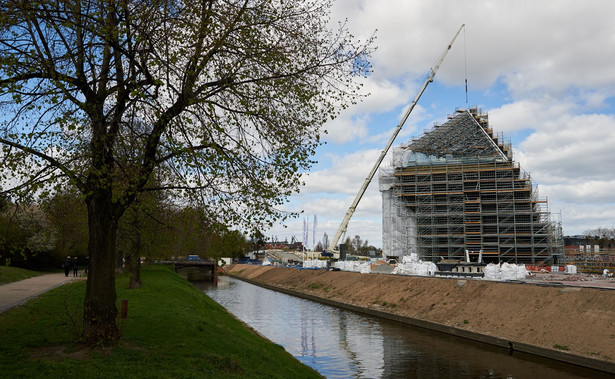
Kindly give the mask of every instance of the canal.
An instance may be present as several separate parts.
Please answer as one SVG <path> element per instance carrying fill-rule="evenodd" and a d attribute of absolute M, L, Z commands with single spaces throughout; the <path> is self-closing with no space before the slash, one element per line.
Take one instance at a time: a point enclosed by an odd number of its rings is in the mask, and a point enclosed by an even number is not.
<path fill-rule="evenodd" d="M 199 288 L 234 315 L 272 341 L 284 347 L 289 353 L 327 378 L 563 378 L 590 378 L 613 377 L 599 372 L 515 352 L 512 356 L 506 350 L 452 336 L 429 331 L 392 321 L 369 316 L 272 291 L 226 276 L 220 276 L 216 285 L 206 282 L 195 283 Z"/>

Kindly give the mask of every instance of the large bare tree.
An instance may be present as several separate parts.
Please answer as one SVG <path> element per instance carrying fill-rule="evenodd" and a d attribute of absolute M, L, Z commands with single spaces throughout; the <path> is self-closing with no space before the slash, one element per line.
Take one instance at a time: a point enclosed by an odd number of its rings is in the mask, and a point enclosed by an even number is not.
<path fill-rule="evenodd" d="M 312 165 L 311 157 L 320 142 L 321 126 L 341 109 L 357 101 L 357 86 L 352 77 L 367 75 L 371 41 L 357 42 L 347 31 L 344 23 L 332 28 L 329 21 L 330 0 L 287 1 L 270 0 L 0 0 L 0 103 L 3 113 L 0 128 L 4 183 L 12 185 L 11 191 L 24 191 L 39 196 L 69 183 L 81 192 L 88 211 L 90 269 L 87 283 L 82 341 L 92 344 L 111 342 L 119 338 L 114 280 L 114 250 L 118 220 L 140 192 L 153 190 L 146 185 L 154 174 L 161 188 L 179 195 L 197 194 L 210 218 L 232 225 L 266 225 L 286 216 L 277 209 L 301 184 L 301 174 Z"/>

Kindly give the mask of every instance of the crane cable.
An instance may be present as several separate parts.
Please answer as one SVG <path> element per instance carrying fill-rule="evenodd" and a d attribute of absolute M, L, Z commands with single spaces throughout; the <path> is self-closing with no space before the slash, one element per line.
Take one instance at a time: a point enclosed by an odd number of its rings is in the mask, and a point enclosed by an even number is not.
<path fill-rule="evenodd" d="M 468 86 L 467 65 L 467 59 L 466 38 L 466 32 L 465 23 L 464 26 L 464 35 L 463 33 L 464 41 L 464 67 L 465 87 L 465 91 L 466 105 L 467 107 L 469 103 L 468 98 Z"/>

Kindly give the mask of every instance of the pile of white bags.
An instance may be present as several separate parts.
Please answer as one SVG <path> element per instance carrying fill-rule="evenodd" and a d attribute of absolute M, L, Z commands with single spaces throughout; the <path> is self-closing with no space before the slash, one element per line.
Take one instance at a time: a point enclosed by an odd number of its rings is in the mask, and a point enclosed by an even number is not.
<path fill-rule="evenodd" d="M 494 264 L 490 263 L 484 267 L 484 279 L 489 280 L 496 280 L 500 279 L 500 268 L 498 264 Z"/>
<path fill-rule="evenodd" d="M 371 273 L 371 267 L 369 262 L 349 261 L 339 261 L 333 263 L 333 266 L 343 271 L 347 271 L 364 273 Z"/>
<path fill-rule="evenodd" d="M 494 264 L 490 263 L 485 267 L 484 272 L 484 280 L 524 280 L 528 273 L 526 268 L 524 264 L 508 264 L 510 263 Z"/>
<path fill-rule="evenodd" d="M 303 263 L 303 268 L 318 268 L 318 269 L 327 267 L 327 261 L 323 260 L 319 260 L 315 259 L 316 260 L 305 260 Z"/>
<path fill-rule="evenodd" d="M 567 274 L 577 274 L 577 266 L 575 265 L 569 264 L 565 266 L 565 268 L 564 272 Z"/>
<path fill-rule="evenodd" d="M 402 256 L 402 261 L 396 265 L 392 273 L 394 274 L 409 275 L 434 276 L 437 270 L 437 266 L 432 262 L 426 262 L 418 259 L 417 254 L 413 253 L 409 256 Z"/>

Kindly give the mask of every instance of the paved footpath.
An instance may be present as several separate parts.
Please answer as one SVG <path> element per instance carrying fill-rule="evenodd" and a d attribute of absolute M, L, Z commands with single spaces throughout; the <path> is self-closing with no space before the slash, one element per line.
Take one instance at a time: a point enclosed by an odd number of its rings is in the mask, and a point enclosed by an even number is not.
<path fill-rule="evenodd" d="M 0 312 L 3 312 L 21 304 L 30 299 L 70 281 L 79 279 L 71 276 L 67 277 L 62 273 L 53 273 L 30 278 L 23 280 L 2 285 L 0 285 Z"/>

